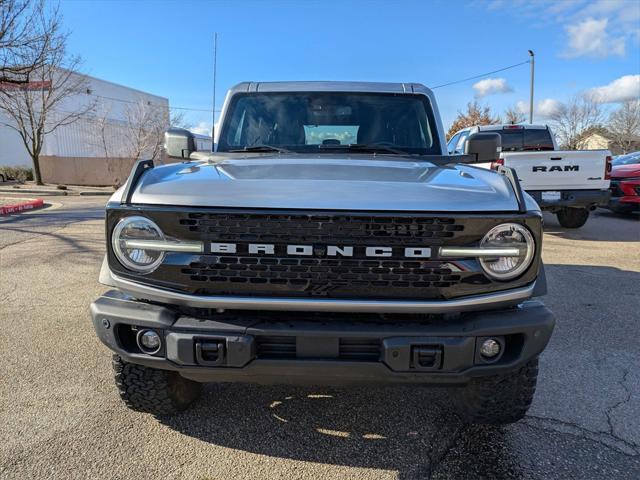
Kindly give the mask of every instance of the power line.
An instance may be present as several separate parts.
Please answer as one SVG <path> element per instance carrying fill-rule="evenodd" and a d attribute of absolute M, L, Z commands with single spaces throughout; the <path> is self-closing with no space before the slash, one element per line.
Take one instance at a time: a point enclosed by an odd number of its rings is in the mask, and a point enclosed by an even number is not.
<path fill-rule="evenodd" d="M 528 60 L 523 62 L 505 67 L 500 69 L 466 78 L 431 87 L 431 89 L 435 89 L 461 83 L 483 77 L 527 64 L 532 62 Z M 179 110 L 212 113 L 220 113 L 222 109 L 208 109 L 172 106 L 167 106 L 171 110 Z M 101 95 L 87 92 L 88 94 L 98 98 L 130 104 L 136 104 L 139 102 Z M 152 102 L 158 105 L 165 106 L 156 102 Z M 215 78 L 215 70 L 214 72 L 214 80 Z"/>
<path fill-rule="evenodd" d="M 90 93 L 94 97 L 123 103 L 132 104 L 137 104 L 140 102 L 111 97 Z M 195 111 L 212 113 L 213 111 L 210 109 L 202 109 L 185 107 L 181 107 L 169 106 L 168 108 L 171 110 L 180 110 Z M 149 102 L 158 105 L 165 106 L 161 104 L 156 102 Z M 215 112 L 220 112 L 220 109 L 216 109 Z"/>
<path fill-rule="evenodd" d="M 431 87 L 431 89 L 435 89 L 444 87 L 456 84 L 461 83 L 480 78 L 496 73 L 500 72 L 520 66 L 526 64 L 530 63 L 530 60 L 528 60 L 523 62 L 505 67 L 500 69 L 474 76 L 459 80 Z"/>

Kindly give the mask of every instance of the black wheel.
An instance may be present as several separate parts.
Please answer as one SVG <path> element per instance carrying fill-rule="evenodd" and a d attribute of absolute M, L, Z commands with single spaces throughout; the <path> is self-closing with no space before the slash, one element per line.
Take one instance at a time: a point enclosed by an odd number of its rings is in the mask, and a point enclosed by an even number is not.
<path fill-rule="evenodd" d="M 528 410 L 535 392 L 538 370 L 538 359 L 536 358 L 517 370 L 506 374 L 487 377 L 475 378 L 460 391 L 457 400 L 458 412 L 464 421 L 471 423 L 499 425 L 513 423 L 523 418 Z"/>
<path fill-rule="evenodd" d="M 583 226 L 586 222 L 588 218 L 589 214 L 589 210 L 584 208 L 562 208 L 557 214 L 558 220 L 561 226 L 568 228 L 579 228 Z"/>
<path fill-rule="evenodd" d="M 6 180 L 4 175 L 2 174 L 0 174 L 0 182 L 5 182 Z"/>
<path fill-rule="evenodd" d="M 113 355 L 113 361 L 114 377 L 120 396 L 127 406 L 134 410 L 159 415 L 169 415 L 184 410 L 197 399 L 201 391 L 201 384 L 181 377 L 177 372 L 156 369 L 125 362 L 117 355 Z"/>

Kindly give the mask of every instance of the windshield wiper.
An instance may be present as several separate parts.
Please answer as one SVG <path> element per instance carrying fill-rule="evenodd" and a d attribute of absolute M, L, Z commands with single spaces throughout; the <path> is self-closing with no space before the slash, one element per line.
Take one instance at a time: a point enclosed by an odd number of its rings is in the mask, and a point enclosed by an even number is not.
<path fill-rule="evenodd" d="M 409 152 L 403 151 L 389 146 L 377 144 L 349 144 L 345 145 L 331 144 L 322 144 L 318 146 L 321 149 L 344 149 L 349 151 L 360 152 L 370 152 L 374 153 L 379 152 L 389 153 L 399 155 L 411 155 Z"/>
<path fill-rule="evenodd" d="M 234 149 L 228 151 L 230 152 L 271 152 L 288 153 L 292 153 L 290 150 L 274 146 L 261 144 L 259 145 L 247 146 L 241 149 Z"/>

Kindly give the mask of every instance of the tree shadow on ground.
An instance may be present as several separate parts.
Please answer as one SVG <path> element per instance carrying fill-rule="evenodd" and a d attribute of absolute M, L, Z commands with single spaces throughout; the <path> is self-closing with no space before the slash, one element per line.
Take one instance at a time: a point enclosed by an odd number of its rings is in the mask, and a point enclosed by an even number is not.
<path fill-rule="evenodd" d="M 398 471 L 401 479 L 428 478 L 439 463 L 445 459 L 450 450 L 467 429 L 449 408 L 449 395 L 446 391 L 412 387 L 309 388 L 294 386 L 264 386 L 236 384 L 208 385 L 203 396 L 191 410 L 171 418 L 159 418 L 162 423 L 184 434 L 213 444 L 270 456 L 327 464 Z M 508 448 L 492 458 L 510 471 L 518 471 L 517 463 L 509 456 Z M 491 430 L 497 438 L 502 437 L 502 429 L 495 427 L 479 427 Z"/>

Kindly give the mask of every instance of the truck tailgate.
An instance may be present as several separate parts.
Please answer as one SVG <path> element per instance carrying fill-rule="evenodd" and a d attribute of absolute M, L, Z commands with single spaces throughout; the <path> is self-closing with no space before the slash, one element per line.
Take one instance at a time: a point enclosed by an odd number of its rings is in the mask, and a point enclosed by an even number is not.
<path fill-rule="evenodd" d="M 609 188 L 609 180 L 605 180 L 606 157 L 612 155 L 606 150 L 590 150 L 588 151 L 551 151 L 529 152 L 505 152 L 501 155 L 504 160 L 504 165 L 515 169 L 522 185 L 523 189 L 530 191 L 537 190 L 573 190 L 596 189 L 600 190 Z"/>

